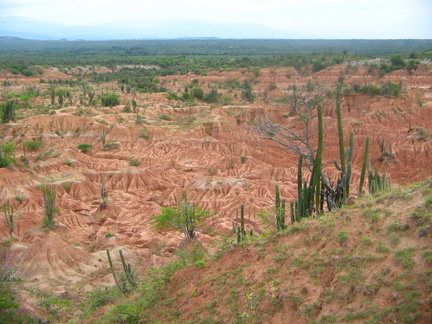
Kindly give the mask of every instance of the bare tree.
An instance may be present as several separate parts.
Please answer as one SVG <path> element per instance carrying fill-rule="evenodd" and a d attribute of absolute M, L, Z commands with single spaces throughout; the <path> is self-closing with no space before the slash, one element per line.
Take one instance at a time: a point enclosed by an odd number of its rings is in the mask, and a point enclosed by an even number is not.
<path fill-rule="evenodd" d="M 292 93 L 289 97 L 285 99 L 286 103 L 286 111 L 288 116 L 292 118 L 292 122 L 289 126 L 276 123 L 267 117 L 257 121 L 256 125 L 251 128 L 259 134 L 262 139 L 273 141 L 276 144 L 271 146 L 291 151 L 302 156 L 309 168 L 313 167 L 315 160 L 315 156 L 316 150 L 311 142 L 311 138 L 315 138 L 316 130 L 311 125 L 318 115 L 317 110 L 318 106 L 322 107 L 326 105 L 326 99 L 329 95 L 323 89 L 308 91 L 307 87 L 293 86 Z"/>

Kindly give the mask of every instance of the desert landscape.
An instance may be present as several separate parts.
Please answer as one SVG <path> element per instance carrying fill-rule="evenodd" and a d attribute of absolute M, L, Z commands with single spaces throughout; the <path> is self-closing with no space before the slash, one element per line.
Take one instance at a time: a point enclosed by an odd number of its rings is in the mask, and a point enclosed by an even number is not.
<path fill-rule="evenodd" d="M 80 66 L 68 67 L 40 66 L 42 74 L 30 76 L 0 70 L 1 102 L 17 100 L 16 117 L 0 126 L 1 144 L 14 143 L 10 163 L 0 169 L 0 203 L 3 207 L 0 229 L 2 262 L 21 280 L 13 285 L 19 307 L 14 311 L 29 322 L 39 320 L 45 323 L 330 323 L 427 323 L 431 322 L 432 284 L 432 192 L 432 64 L 430 60 L 421 60 L 414 70 L 400 69 L 380 75 L 378 71 L 371 71 L 371 60 L 343 61 L 313 72 L 312 65 L 300 71 L 291 66 L 221 69 L 199 74 L 191 72 L 159 76 L 152 83 L 159 91 L 145 92 L 105 76 L 127 69 L 158 69 L 158 66 Z M 324 132 L 321 170 L 335 183 L 340 173 L 332 160 L 339 158 L 336 86 L 339 82 L 342 88 L 341 107 L 344 139 L 347 147 L 350 132 L 354 132 L 350 204 L 322 215 L 316 212 L 307 218 L 291 224 L 288 206 L 284 230 L 276 231 L 274 220 L 276 185 L 287 205 L 298 198 L 298 154 L 284 148 L 258 129 L 265 122 L 304 132 L 302 120 L 290 110 L 288 99 L 297 88 L 305 94 L 320 93 Z M 156 227 L 154 218 L 164 207 L 176 207 L 184 194 L 191 203 L 211 212 L 196 230 L 196 241 L 187 240 L 180 229 Z M 358 196 L 367 136 L 370 138 L 369 164 L 387 177 L 391 188 L 371 195 Z M 119 255 L 120 249 L 129 263 L 139 287 L 123 293 L 117 288 L 107 256 L 108 248 L 117 273 L 123 269 Z M 355 92 L 355 85 L 399 86 L 396 96 Z M 46 198 L 42 192 L 46 185 L 55 190 L 53 225 L 46 227 Z M 243 203 L 247 239 L 239 243 L 232 229 L 239 225 L 239 210 Z M 309 125 L 310 144 L 315 150 L 318 144 L 318 124 L 315 117 Z M 119 102 L 104 104 L 103 97 L 113 93 Z M 13 231 L 8 223 L 6 205 L 13 214 Z M 211 102 L 204 97 L 216 90 L 217 98 Z M 308 179 L 311 170 L 303 166 L 304 180 Z M 194 91 L 198 87 L 204 95 Z"/>

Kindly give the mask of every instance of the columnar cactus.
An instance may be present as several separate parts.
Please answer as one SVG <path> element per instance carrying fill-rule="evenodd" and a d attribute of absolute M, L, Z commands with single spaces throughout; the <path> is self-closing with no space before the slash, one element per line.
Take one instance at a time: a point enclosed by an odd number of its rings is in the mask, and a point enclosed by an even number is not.
<path fill-rule="evenodd" d="M 369 155 L 369 148 L 370 138 L 368 137 L 366 137 L 366 141 L 364 155 L 361 174 L 360 180 L 359 189 L 358 195 L 361 196 L 363 192 L 363 188 L 365 177 L 367 166 Z"/>

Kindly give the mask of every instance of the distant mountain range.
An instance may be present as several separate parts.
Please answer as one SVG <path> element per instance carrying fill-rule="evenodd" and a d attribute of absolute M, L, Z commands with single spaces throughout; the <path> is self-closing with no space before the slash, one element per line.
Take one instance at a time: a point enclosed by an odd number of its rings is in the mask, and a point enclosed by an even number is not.
<path fill-rule="evenodd" d="M 75 40 L 79 39 L 86 40 L 152 39 L 202 38 L 223 38 L 246 39 L 288 39 L 311 38 L 311 36 L 304 33 L 283 31 L 273 29 L 269 27 L 257 24 L 245 23 L 190 22 L 180 21 L 164 21 L 154 22 L 138 21 L 122 22 L 90 26 L 69 26 L 56 23 L 47 22 L 21 17 L 0 17 L 0 36 L 9 36 L 29 39 L 46 40 L 56 40 L 60 39 Z"/>

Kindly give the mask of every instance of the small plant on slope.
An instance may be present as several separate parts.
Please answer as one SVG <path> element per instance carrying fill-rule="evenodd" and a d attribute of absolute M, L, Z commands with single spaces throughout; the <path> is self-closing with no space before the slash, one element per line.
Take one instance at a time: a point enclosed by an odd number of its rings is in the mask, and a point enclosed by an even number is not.
<path fill-rule="evenodd" d="M 161 213 L 153 217 L 156 228 L 162 228 L 167 227 L 176 228 L 180 230 L 184 233 L 186 239 L 196 240 L 196 230 L 199 225 L 202 224 L 203 219 L 209 216 L 210 212 L 211 211 L 202 209 L 200 207 L 190 203 L 185 195 L 183 199 L 178 202 L 178 207 L 163 207 Z"/>

